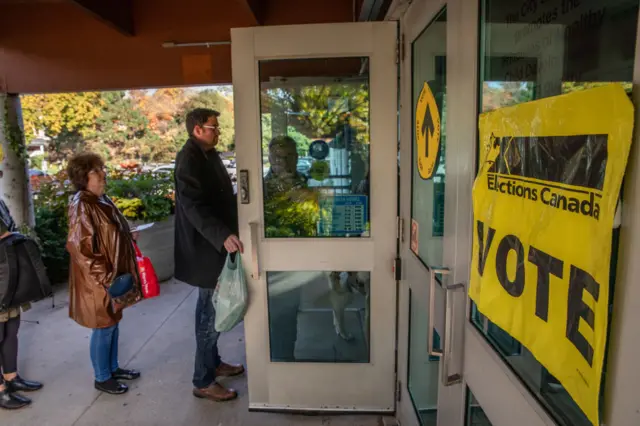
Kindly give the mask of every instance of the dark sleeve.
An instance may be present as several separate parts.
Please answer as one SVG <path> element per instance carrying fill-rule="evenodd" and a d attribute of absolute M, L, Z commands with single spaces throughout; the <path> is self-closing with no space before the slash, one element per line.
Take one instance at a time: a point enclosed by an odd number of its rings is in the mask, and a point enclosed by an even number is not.
<path fill-rule="evenodd" d="M 216 216 L 212 204 L 216 202 L 225 202 L 225 200 L 216 200 L 215 197 L 219 197 L 220 191 L 213 191 L 213 194 L 206 195 L 200 181 L 197 177 L 194 171 L 197 166 L 195 159 L 191 153 L 184 153 L 177 158 L 176 162 L 175 177 L 178 206 L 184 213 L 188 220 L 200 234 L 216 248 L 219 252 L 223 251 L 224 243 L 228 237 L 232 234 L 231 230 Z"/>
<path fill-rule="evenodd" d="M 16 225 L 5 202 L 2 200 L 0 200 L 1 217 L 4 226 L 8 232 L 17 232 L 18 230 Z"/>

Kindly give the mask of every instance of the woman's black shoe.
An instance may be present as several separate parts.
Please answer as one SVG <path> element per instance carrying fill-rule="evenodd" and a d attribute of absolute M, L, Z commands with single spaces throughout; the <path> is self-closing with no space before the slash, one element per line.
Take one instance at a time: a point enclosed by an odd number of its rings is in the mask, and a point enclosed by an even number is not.
<path fill-rule="evenodd" d="M 31 404 L 31 400 L 19 394 L 10 392 L 8 388 L 0 392 L 0 408 L 7 409 L 17 409 L 22 408 Z"/>
<path fill-rule="evenodd" d="M 7 381 L 7 385 L 11 392 L 16 392 L 20 391 L 25 392 L 31 392 L 39 390 L 44 386 L 41 383 L 32 381 L 25 380 L 18 376 L 11 381 Z"/>
<path fill-rule="evenodd" d="M 117 370 L 112 373 L 112 378 L 116 379 L 117 380 L 133 380 L 138 379 L 141 375 L 142 374 L 138 371 L 134 370 L 129 370 L 118 368 Z"/>
<path fill-rule="evenodd" d="M 115 378 L 111 378 L 104 382 L 95 382 L 95 388 L 100 391 L 114 395 L 118 395 L 126 393 L 128 390 L 128 386 L 119 382 Z"/>

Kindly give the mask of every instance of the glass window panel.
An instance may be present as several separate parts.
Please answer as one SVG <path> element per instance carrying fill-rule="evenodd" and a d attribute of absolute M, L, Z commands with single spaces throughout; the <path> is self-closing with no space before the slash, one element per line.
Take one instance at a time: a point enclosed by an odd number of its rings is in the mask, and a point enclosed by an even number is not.
<path fill-rule="evenodd" d="M 271 361 L 278 362 L 369 363 L 369 302 L 370 272 L 316 271 L 297 271 L 279 272 L 273 271 L 267 273 L 269 324 Z"/>
<path fill-rule="evenodd" d="M 621 82 L 631 93 L 638 11 L 638 0 L 584 0 L 578 1 L 556 0 L 515 2 L 511 0 L 482 0 L 481 5 L 481 32 L 480 73 L 481 77 L 480 110 L 484 112 L 524 102 L 590 88 L 610 82 Z M 585 426 L 591 424 L 562 386 L 520 343 L 490 321 L 472 305 L 472 321 L 560 425 Z M 611 264 L 615 272 L 617 241 L 617 231 L 614 236 Z M 612 301 L 614 278 L 612 274 L 610 296 Z"/>
<path fill-rule="evenodd" d="M 416 413 L 422 426 L 437 426 L 437 408 L 439 377 L 439 357 L 430 357 L 427 351 L 428 323 L 428 312 L 425 308 L 428 304 L 427 299 L 418 297 L 419 293 L 410 289 L 410 299 L 409 303 L 410 317 L 409 353 L 408 388 Z M 432 333 L 434 333 L 434 347 L 440 348 L 440 338 L 435 329 L 431 328 Z"/>
<path fill-rule="evenodd" d="M 442 266 L 445 206 L 446 110 L 446 10 L 445 8 L 412 44 L 412 69 L 413 123 L 416 123 L 416 115 L 418 111 L 418 103 L 426 83 L 434 97 L 440 119 L 440 142 L 433 174 L 430 178 L 425 179 L 421 176 L 418 164 L 421 153 L 417 152 L 417 145 L 418 132 L 432 132 L 426 125 L 414 129 L 412 137 L 412 168 L 411 249 L 425 265 Z M 431 113 L 427 107 L 425 114 Z M 426 117 L 422 122 L 428 122 Z"/>
<path fill-rule="evenodd" d="M 492 423 L 491 423 L 473 394 L 467 386 L 467 408 L 466 421 L 465 426 L 492 426 Z"/>
<path fill-rule="evenodd" d="M 266 238 L 366 237 L 370 236 L 369 161 L 370 150 L 369 121 L 369 90 L 368 57 L 260 61 L 260 85 L 261 116 L 265 234 Z"/>
<path fill-rule="evenodd" d="M 414 123 L 418 113 L 423 114 L 420 121 L 424 124 L 432 123 L 427 116 L 431 114 L 430 107 L 435 106 L 440 120 L 440 144 L 433 175 L 428 179 L 422 179 L 418 164 L 421 153 L 417 151 L 417 132 L 435 132 L 428 125 L 416 128 L 412 138 L 412 222 L 411 249 L 423 263 L 432 266 L 442 265 L 442 241 L 444 230 L 445 152 L 446 138 L 445 132 L 446 52 L 446 7 L 434 19 L 416 39 L 412 44 L 412 87 Z M 426 285 L 420 285 L 410 292 L 410 304 L 408 389 L 418 418 L 422 426 L 435 426 L 437 422 L 437 408 L 439 377 L 439 358 L 430 357 L 427 350 L 427 341 L 429 333 L 433 334 L 435 348 L 440 346 L 440 338 L 433 325 L 429 323 L 427 307 L 429 303 Z M 426 84 L 435 99 L 435 105 L 428 104 L 429 108 L 418 108 L 418 102 Z"/>

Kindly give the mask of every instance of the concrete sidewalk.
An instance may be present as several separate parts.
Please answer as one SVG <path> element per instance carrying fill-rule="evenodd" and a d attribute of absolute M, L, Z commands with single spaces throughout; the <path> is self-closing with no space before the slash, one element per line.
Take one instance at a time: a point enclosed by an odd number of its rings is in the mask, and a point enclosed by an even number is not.
<path fill-rule="evenodd" d="M 290 425 L 375 426 L 381 424 L 380 416 L 307 416 L 248 412 L 247 387 L 246 377 L 225 379 L 224 384 L 238 390 L 240 398 L 233 402 L 215 403 L 194 398 L 191 393 L 191 379 L 195 346 L 193 326 L 195 305 L 197 294 L 191 286 L 170 282 L 162 285 L 162 293 L 160 297 L 142 302 L 126 311 L 120 330 L 120 363 L 122 367 L 136 368 L 142 371 L 142 379 L 130 383 L 130 392 L 123 396 L 113 396 L 100 393 L 93 388 L 93 376 L 89 356 L 89 344 L 90 330 L 82 328 L 68 318 L 68 300 L 66 291 L 58 291 L 53 309 L 50 300 L 41 302 L 23 316 L 23 320 L 36 321 L 40 323 L 22 322 L 20 333 L 19 369 L 23 377 L 44 382 L 45 386 L 42 391 L 29 395 L 34 401 L 33 406 L 14 412 L 0 410 L 0 426 L 105 426 L 120 425 L 143 426 L 161 425 L 218 426 L 286 426 Z M 244 329 L 240 326 L 220 338 L 220 348 L 223 359 L 235 363 L 245 363 Z"/>

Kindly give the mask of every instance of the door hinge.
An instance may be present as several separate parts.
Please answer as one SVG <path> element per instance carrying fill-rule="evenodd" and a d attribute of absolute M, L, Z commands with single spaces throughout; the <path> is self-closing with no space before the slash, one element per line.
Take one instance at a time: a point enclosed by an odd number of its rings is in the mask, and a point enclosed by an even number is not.
<path fill-rule="evenodd" d="M 397 217 L 397 238 L 402 244 L 404 241 L 404 219 L 400 217 Z"/>
<path fill-rule="evenodd" d="M 402 385 L 401 381 L 397 381 L 396 384 L 395 397 L 396 395 L 396 401 L 399 402 L 401 401 L 402 391 Z"/>
<path fill-rule="evenodd" d="M 394 277 L 396 281 L 401 281 L 402 277 L 402 258 L 398 257 L 394 259 L 393 268 Z"/>
<path fill-rule="evenodd" d="M 396 49 L 396 64 L 398 64 L 402 61 L 404 61 L 405 52 L 405 48 L 404 44 L 405 38 L 403 33 L 397 40 Z"/>

